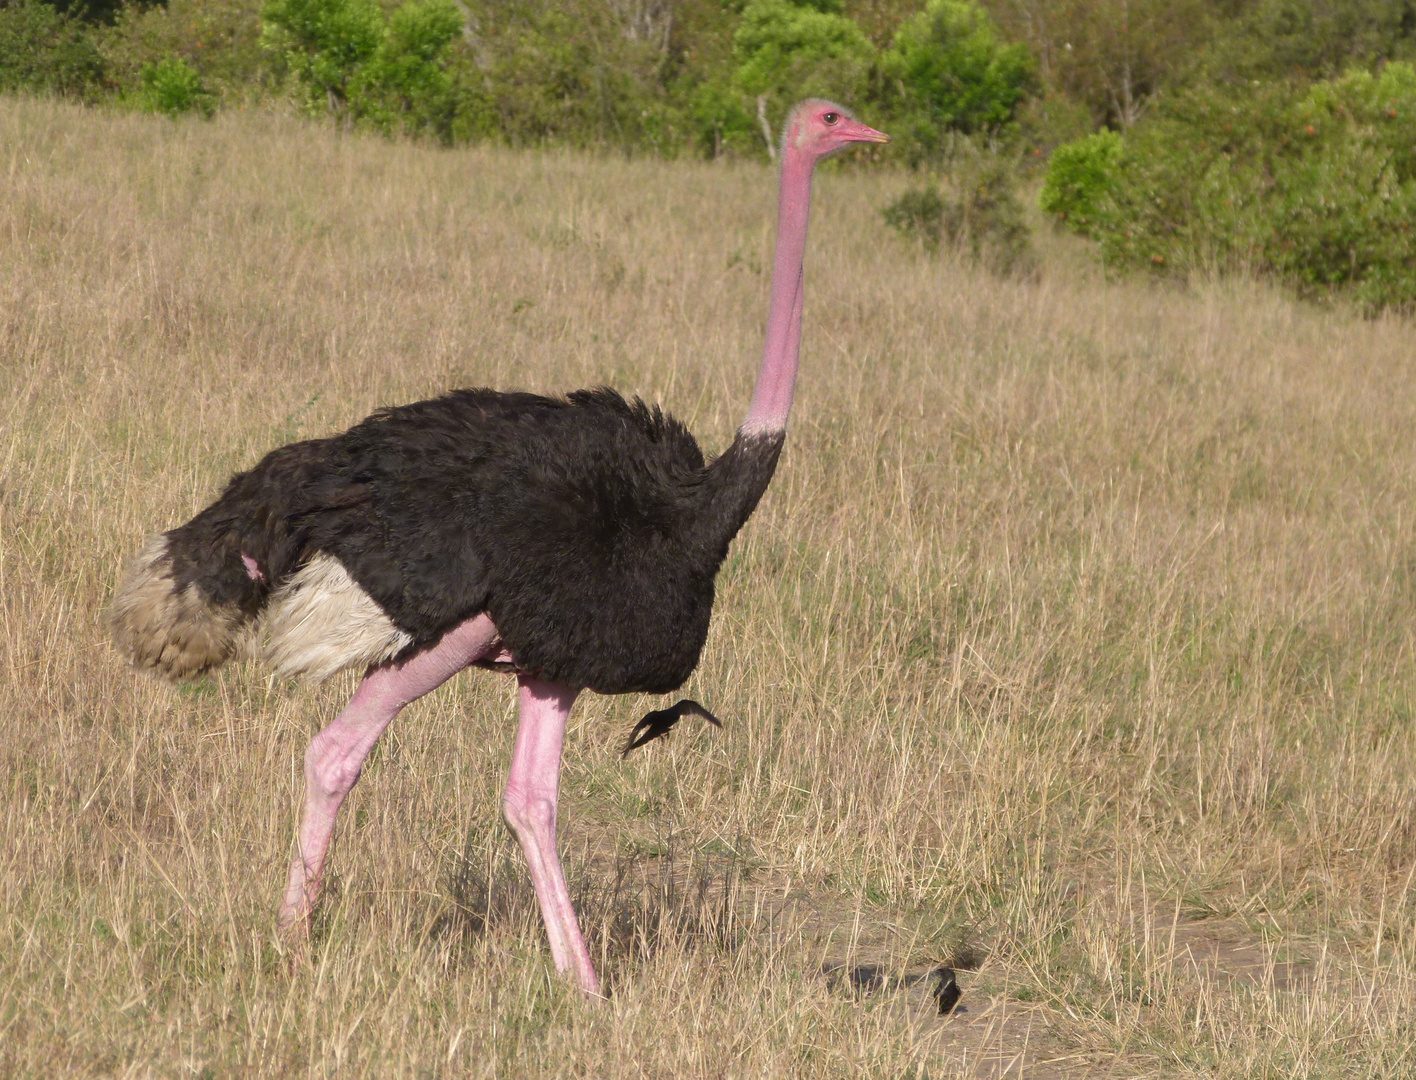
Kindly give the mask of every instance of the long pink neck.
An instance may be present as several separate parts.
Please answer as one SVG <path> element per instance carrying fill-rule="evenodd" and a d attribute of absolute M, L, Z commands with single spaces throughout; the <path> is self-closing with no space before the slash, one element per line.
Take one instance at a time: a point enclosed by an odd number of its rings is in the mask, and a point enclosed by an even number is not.
<path fill-rule="evenodd" d="M 792 403 L 798 363 L 801 330 L 803 270 L 814 159 L 787 141 L 783 155 L 780 183 L 778 227 L 768 322 L 763 358 L 749 411 L 741 429 L 747 435 L 771 434 L 784 431 Z"/>

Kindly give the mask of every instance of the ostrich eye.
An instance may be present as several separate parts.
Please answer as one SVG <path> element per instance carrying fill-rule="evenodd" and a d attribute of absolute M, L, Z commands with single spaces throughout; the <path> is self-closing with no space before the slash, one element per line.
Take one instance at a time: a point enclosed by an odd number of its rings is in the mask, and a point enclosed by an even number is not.
<path fill-rule="evenodd" d="M 840 119 L 839 114 L 835 112 L 826 112 L 821 119 L 828 125 L 835 125 Z"/>

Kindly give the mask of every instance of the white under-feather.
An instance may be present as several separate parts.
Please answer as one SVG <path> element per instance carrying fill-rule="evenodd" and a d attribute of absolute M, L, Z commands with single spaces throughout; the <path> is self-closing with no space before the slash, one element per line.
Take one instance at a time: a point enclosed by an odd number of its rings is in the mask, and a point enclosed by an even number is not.
<path fill-rule="evenodd" d="M 411 636 L 397 627 L 377 603 L 354 581 L 340 561 L 325 552 L 316 555 L 275 593 L 268 609 L 266 657 L 280 675 L 287 677 L 301 675 L 320 681 L 344 669 L 365 667 L 390 659 L 412 643 Z"/>

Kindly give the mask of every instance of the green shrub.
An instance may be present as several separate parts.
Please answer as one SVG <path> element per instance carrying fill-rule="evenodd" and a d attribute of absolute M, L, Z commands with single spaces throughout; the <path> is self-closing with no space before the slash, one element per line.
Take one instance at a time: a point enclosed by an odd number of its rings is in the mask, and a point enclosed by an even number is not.
<path fill-rule="evenodd" d="M 1287 79 L 1299 71 L 1309 77 L 1330 77 L 1352 67 L 1411 57 L 1416 48 L 1416 14 L 1409 0 L 1252 0 L 1233 6 L 1235 17 L 1215 23 L 1213 38 L 1197 58 L 1199 74 L 1209 82 L 1234 82 L 1261 79 Z"/>
<path fill-rule="evenodd" d="M 688 92 L 687 115 L 694 142 L 708 158 L 716 158 L 728 153 L 755 154 L 761 150 L 762 136 L 757 122 L 746 106 L 743 94 L 725 82 L 707 79 Z"/>
<path fill-rule="evenodd" d="M 0 6 L 0 91 L 26 90 L 92 98 L 100 93 L 104 85 L 105 73 L 102 58 L 83 24 L 62 14 L 51 5 L 34 0 L 20 0 Z"/>
<path fill-rule="evenodd" d="M 1416 68 L 1391 62 L 1378 77 L 1362 71 L 1307 87 L 1265 85 L 1234 90 L 1200 89 L 1179 97 L 1127 134 L 1114 161 L 1111 183 L 1090 203 L 1090 213 L 1067 217 L 1069 225 L 1098 239 L 1108 261 L 1167 271 L 1244 268 L 1272 275 L 1311 297 L 1350 296 L 1368 310 L 1416 307 L 1416 244 L 1411 233 L 1416 215 Z M 1061 173 L 1068 159 L 1065 154 L 1052 190 L 1066 203 Z"/>
<path fill-rule="evenodd" d="M 267 48 L 279 57 L 301 84 L 306 107 L 313 112 L 340 112 L 347 102 L 350 82 L 379 49 L 387 33 L 387 21 L 377 0 L 268 0 L 261 12 L 264 23 L 263 40 Z"/>
<path fill-rule="evenodd" d="M 215 112 L 215 98 L 203 85 L 199 74 L 184 61 L 178 58 L 166 58 L 156 63 L 145 65 L 140 71 L 140 86 L 135 101 L 141 109 L 173 116 L 195 111 L 209 117 Z"/>
<path fill-rule="evenodd" d="M 598 107 L 595 75 L 599 67 L 592 38 L 578 31 L 570 12 L 557 8 L 516 9 L 509 5 L 494 25 L 497 44 L 487 76 L 492 85 L 499 129 L 508 141 L 519 146 L 555 140 L 581 146 L 593 143 L 604 134 L 606 125 Z"/>
<path fill-rule="evenodd" d="M 1085 137 L 1096 130 L 1091 111 L 1084 102 L 1060 92 L 1044 92 L 1024 99 L 1016 111 L 1019 145 L 1026 155 L 1020 166 L 1029 171 L 1039 166 L 1045 171 L 1052 154 L 1058 147 Z"/>
<path fill-rule="evenodd" d="M 884 221 L 907 238 L 917 241 L 928 251 L 936 251 L 947 234 L 951 240 L 957 235 L 960 218 L 957 205 L 946 203 L 936 186 L 927 186 L 908 190 L 882 210 Z"/>
<path fill-rule="evenodd" d="M 1117 168 L 1122 154 L 1122 137 L 1115 132 L 1103 130 L 1058 148 L 1052 153 L 1040 195 L 1040 204 L 1043 210 L 1067 222 L 1072 229 L 1085 235 L 1089 233 L 1116 181 Z"/>
<path fill-rule="evenodd" d="M 631 21 L 638 5 L 609 5 L 600 0 L 510 0 L 478 7 L 476 76 L 494 127 L 502 139 L 515 145 L 539 145 L 551 141 L 575 146 L 649 151 L 672 157 L 687 142 L 693 125 L 684 118 L 684 102 L 695 81 L 667 62 L 662 34 L 647 35 Z M 676 99 L 667 91 L 670 83 L 684 95 Z"/>
<path fill-rule="evenodd" d="M 932 253 L 942 248 L 952 250 L 1002 276 L 1030 276 L 1036 273 L 1037 263 L 1022 204 L 1016 194 L 1016 176 L 1006 161 L 993 154 L 966 149 L 936 183 L 908 190 L 881 212 L 885 222 Z"/>
<path fill-rule="evenodd" d="M 389 133 L 429 133 L 448 143 L 484 135 L 496 127 L 484 81 L 460 47 L 465 20 L 454 0 L 409 0 L 388 14 L 373 0 L 268 0 L 263 10 L 266 46 L 276 52 L 298 84 L 308 111 L 335 114 L 347 122 Z"/>
<path fill-rule="evenodd" d="M 268 59 L 261 50 L 261 0 L 168 0 L 164 3 L 139 6 L 132 3 L 120 9 L 113 27 L 98 32 L 98 43 L 111 77 L 132 96 L 141 88 L 142 70 L 170 58 L 180 59 L 197 72 L 204 87 L 222 101 L 253 97 L 268 88 Z"/>
<path fill-rule="evenodd" d="M 900 136 L 908 140 L 917 161 L 943 150 L 947 132 L 995 132 L 1013 122 L 1017 107 L 1035 83 L 1034 63 L 1025 45 L 1004 43 L 987 11 L 971 0 L 931 0 L 925 10 L 899 26 L 890 49 L 881 57 L 882 93 L 893 105 L 892 111 Z"/>
<path fill-rule="evenodd" d="M 453 79 L 448 67 L 450 48 L 460 38 L 464 18 L 451 0 L 411 0 L 393 12 L 378 46 L 350 79 L 347 94 L 352 115 L 383 131 L 402 130 L 412 132 L 429 129 L 447 137 L 457 108 Z"/>

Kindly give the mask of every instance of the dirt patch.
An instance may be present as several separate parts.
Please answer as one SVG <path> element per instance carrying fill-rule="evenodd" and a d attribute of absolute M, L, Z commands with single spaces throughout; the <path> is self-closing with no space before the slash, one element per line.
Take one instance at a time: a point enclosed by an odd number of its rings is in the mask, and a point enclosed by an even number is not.
<path fill-rule="evenodd" d="M 994 1078 L 1031 1077 L 1040 1080 L 1073 1080 L 1085 1077 L 1138 1077 L 1170 1075 L 1157 1065 L 1103 1051 L 1076 1048 L 1054 1026 L 1059 1015 L 1048 1004 L 1019 1000 L 1006 987 L 1011 973 L 1006 962 L 989 958 L 986 943 L 956 926 L 943 936 L 952 942 L 937 958 L 957 966 L 961 998 L 949 1016 L 938 1015 L 931 968 L 919 965 L 922 938 L 939 950 L 942 938 L 904 919 L 848 910 L 802 898 L 797 901 L 829 957 L 822 970 L 834 989 L 866 1000 L 892 998 L 903 1019 L 930 1035 L 961 1076 Z M 1227 987 L 1242 984 L 1288 992 L 1301 990 L 1312 978 L 1313 964 L 1305 959 L 1281 958 L 1273 946 L 1250 927 L 1235 919 L 1185 919 L 1153 909 L 1149 926 L 1137 928 L 1136 943 L 1148 938 L 1150 951 L 1159 963 L 1176 966 L 1190 981 Z"/>
<path fill-rule="evenodd" d="M 1023 999 L 1036 989 L 1027 975 L 994 955 L 984 933 L 950 919 L 947 913 L 902 912 L 794 886 L 790 878 L 737 858 L 686 850 L 672 839 L 625 846 L 606 828 L 567 859 L 582 923 L 594 954 L 611 958 L 607 986 L 665 939 L 731 951 L 762 935 L 782 934 L 799 940 L 831 994 L 855 998 L 863 1008 L 887 1008 L 936 1050 L 953 1075 L 984 1078 L 1030 1077 L 1039 1080 L 1163 1076 L 1171 1072 L 1152 1062 L 1076 1044 L 1071 1024 L 1052 1002 Z M 1173 967 L 1181 982 L 1300 991 L 1312 978 L 1312 962 L 1283 956 L 1260 932 L 1236 919 L 1187 919 L 1171 908 L 1154 907 L 1124 932 L 1152 963 Z M 459 880 L 457 909 L 467 932 L 479 932 L 489 924 L 517 920 L 539 922 L 534 897 L 510 845 L 491 882 L 472 869 Z M 942 1015 L 939 1006 L 940 968 L 953 968 L 960 993 L 956 1006 Z"/>
<path fill-rule="evenodd" d="M 921 1036 L 935 1046 L 957 1075 L 981 1078 L 1029 1077 L 1038 1080 L 1073 1080 L 1085 1077 L 1136 1076 L 1134 1068 L 1123 1071 L 1114 1056 L 1068 1049 L 1050 1027 L 1046 1007 L 1012 1000 L 1005 994 L 988 994 L 969 987 L 970 973 L 956 973 L 963 994 L 947 1015 L 940 1015 L 937 969 L 892 973 L 870 964 L 830 966 L 823 972 L 835 992 L 853 995 L 865 1001 L 875 1000 L 899 1013 L 902 1024 L 912 1025 Z"/>
<path fill-rule="evenodd" d="M 1312 979 L 1314 966 L 1311 961 L 1303 959 L 1280 959 L 1273 948 L 1249 928 L 1234 920 L 1182 920 L 1173 923 L 1173 936 L 1169 938 L 1168 957 L 1174 963 L 1188 965 L 1198 978 L 1226 985 L 1238 982 L 1271 987 L 1281 991 L 1298 990 Z M 1166 933 L 1167 928 L 1162 925 L 1156 932 Z"/>

